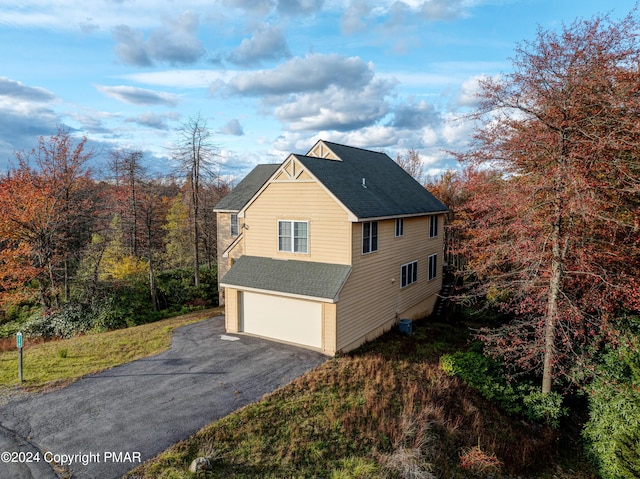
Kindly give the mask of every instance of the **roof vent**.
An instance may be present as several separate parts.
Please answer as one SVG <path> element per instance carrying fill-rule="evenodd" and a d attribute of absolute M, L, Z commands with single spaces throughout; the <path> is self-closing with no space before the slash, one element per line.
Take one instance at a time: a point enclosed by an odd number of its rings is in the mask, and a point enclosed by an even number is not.
<path fill-rule="evenodd" d="M 366 178 L 363 177 L 362 180 L 362 186 L 363 188 L 367 188 L 366 183 Z"/>

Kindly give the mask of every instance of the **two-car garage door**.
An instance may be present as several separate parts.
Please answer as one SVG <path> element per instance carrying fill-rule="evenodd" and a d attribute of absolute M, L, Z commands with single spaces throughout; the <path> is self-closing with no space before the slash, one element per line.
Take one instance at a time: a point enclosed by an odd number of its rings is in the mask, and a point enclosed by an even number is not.
<path fill-rule="evenodd" d="M 239 300 L 240 312 L 240 329 L 244 332 L 278 340 L 299 344 L 320 349 L 322 345 L 322 306 L 321 302 L 316 302 L 293 298 L 269 295 L 261 293 L 242 291 Z"/>

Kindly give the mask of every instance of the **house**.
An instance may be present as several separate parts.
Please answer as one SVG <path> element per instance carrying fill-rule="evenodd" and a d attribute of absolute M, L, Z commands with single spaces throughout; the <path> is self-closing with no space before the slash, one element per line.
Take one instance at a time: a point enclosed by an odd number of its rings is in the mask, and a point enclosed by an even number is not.
<path fill-rule="evenodd" d="M 280 166 L 279 164 L 259 164 L 223 198 L 215 207 L 217 226 L 217 248 L 218 282 L 228 271 L 231 263 L 227 251 L 230 247 L 233 251 L 232 259 L 243 255 L 243 244 L 238 215 L 240 211 L 252 198 Z M 219 286 L 219 304 L 224 305 L 224 291 Z"/>
<path fill-rule="evenodd" d="M 328 355 L 351 350 L 389 330 L 401 318 L 415 319 L 431 314 L 442 284 L 443 218 L 447 208 L 385 154 L 319 140 L 306 155 L 291 154 L 281 165 L 260 165 L 217 205 L 220 260 L 220 286 L 224 291 L 226 330 L 231 333 L 243 332 L 319 350 Z"/>

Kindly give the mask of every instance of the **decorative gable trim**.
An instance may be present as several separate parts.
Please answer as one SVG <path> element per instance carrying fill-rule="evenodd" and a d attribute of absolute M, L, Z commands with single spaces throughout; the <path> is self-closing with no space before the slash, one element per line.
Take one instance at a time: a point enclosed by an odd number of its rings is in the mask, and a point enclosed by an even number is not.
<path fill-rule="evenodd" d="M 320 181 L 299 161 L 293 153 L 287 158 L 271 177 L 254 195 L 244 206 L 238 213 L 238 218 L 244 218 L 246 209 L 254 202 L 271 183 L 299 181 L 302 182 L 314 182 L 320 185 L 325 192 L 344 209 L 348 216 L 349 221 L 354 222 L 359 221 L 352 211 L 348 208 Z"/>
<path fill-rule="evenodd" d="M 273 179 L 273 181 L 315 181 L 309 174 L 304 167 L 292 154 L 282 165 L 279 171 Z"/>
<path fill-rule="evenodd" d="M 306 156 L 337 161 L 343 161 L 320 139 L 313 148 L 308 152 Z"/>

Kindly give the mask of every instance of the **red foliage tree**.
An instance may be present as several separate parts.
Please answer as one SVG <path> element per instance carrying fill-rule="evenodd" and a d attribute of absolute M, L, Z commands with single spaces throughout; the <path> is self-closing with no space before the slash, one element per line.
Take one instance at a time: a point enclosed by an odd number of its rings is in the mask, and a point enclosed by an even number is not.
<path fill-rule="evenodd" d="M 81 250 L 89 236 L 93 200 L 92 195 L 92 185 L 86 163 L 94 155 L 85 149 L 86 139 L 76 142 L 66 130 L 61 129 L 49 138 L 40 137 L 37 148 L 27 152 L 16 153 L 20 165 L 0 181 L 0 239 L 2 275 L 2 292 L 4 296 L 11 296 L 20 291 L 20 287 L 34 279 L 38 281 L 42 306 L 45 311 L 58 303 L 58 295 L 62 291 L 68 300 L 70 262 L 75 254 Z"/>
<path fill-rule="evenodd" d="M 554 376 L 571 376 L 571 371 L 596 340 L 609 332 L 611 319 L 624 310 L 640 310 L 640 282 L 637 276 L 640 266 L 640 73 L 640 52 L 637 35 L 640 28 L 633 12 L 619 22 L 605 16 L 564 26 L 560 33 L 539 30 L 536 40 L 517 47 L 513 72 L 498 80 L 488 80 L 482 83 L 482 105 L 476 116 L 483 124 L 476 132 L 474 146 L 459 158 L 481 168 L 493 168 L 500 173 L 484 176 L 467 207 L 468 219 L 464 246 L 469 265 L 478 279 L 475 292 L 488 296 L 514 315 L 514 321 L 497 330 L 485 330 L 482 335 L 490 351 L 523 368 L 542 372 L 542 392 L 550 392 Z"/>

